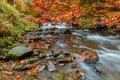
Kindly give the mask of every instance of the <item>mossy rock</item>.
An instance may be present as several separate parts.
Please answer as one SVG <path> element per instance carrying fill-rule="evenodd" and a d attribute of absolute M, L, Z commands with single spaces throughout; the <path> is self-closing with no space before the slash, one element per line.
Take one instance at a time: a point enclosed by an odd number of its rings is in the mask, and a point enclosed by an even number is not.
<path fill-rule="evenodd" d="M 9 60 L 17 60 L 23 58 L 24 58 L 31 55 L 33 51 L 33 49 L 28 47 L 20 46 L 15 46 L 17 47 L 13 47 L 6 55 L 6 59 Z"/>

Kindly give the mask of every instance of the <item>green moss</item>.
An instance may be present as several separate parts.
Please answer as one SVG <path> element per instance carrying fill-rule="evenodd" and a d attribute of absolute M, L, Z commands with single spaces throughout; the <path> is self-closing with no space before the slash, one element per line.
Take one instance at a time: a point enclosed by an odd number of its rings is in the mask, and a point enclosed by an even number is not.
<path fill-rule="evenodd" d="M 10 36 L 13 38 L 22 38 L 22 36 L 21 36 L 23 32 L 28 31 L 29 31 L 33 28 L 39 27 L 34 23 L 27 23 L 21 18 L 21 14 L 12 6 L 6 3 L 0 2 L 0 29 L 1 27 L 5 29 L 4 30 L 8 31 L 7 32 L 5 36 L 6 38 L 1 37 L 0 42 L 0 44 L 1 42 L 0 47 L 2 46 L 2 47 L 12 44 L 13 40 L 9 39 L 8 40 L 6 39 Z M 0 34 L 4 34 L 4 33 L 1 32 Z"/>
<path fill-rule="evenodd" d="M 18 56 L 14 55 L 10 53 L 7 53 L 6 56 L 6 60 L 18 60 Z"/>
<path fill-rule="evenodd" d="M 15 40 L 11 37 L 7 37 L 5 38 L 1 38 L 0 41 L 1 42 L 0 47 L 4 47 L 8 45 L 12 45 L 12 41 Z"/>

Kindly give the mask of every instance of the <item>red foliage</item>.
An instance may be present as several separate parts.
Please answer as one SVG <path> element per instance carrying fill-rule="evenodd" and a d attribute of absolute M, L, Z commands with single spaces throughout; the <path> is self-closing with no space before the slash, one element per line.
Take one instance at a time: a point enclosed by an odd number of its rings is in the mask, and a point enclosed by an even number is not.
<path fill-rule="evenodd" d="M 114 24 L 117 28 L 120 24 L 120 13 L 116 14 L 118 13 L 110 13 L 108 14 L 112 17 L 110 18 L 106 18 L 104 17 L 100 23 L 101 25 L 105 25 L 109 27 L 112 27 Z"/>
<path fill-rule="evenodd" d="M 109 2 L 112 6 L 117 8 L 120 9 L 120 1 L 118 0 L 109 0 Z"/>
<path fill-rule="evenodd" d="M 40 15 L 36 18 L 31 20 L 30 18 L 30 21 L 33 21 L 39 24 L 45 23 L 48 22 L 66 22 L 71 23 L 71 22 L 75 24 L 79 24 L 80 22 L 80 15 L 81 17 L 80 13 L 82 10 L 78 2 L 78 0 L 70 1 L 72 0 L 65 0 L 67 1 L 59 0 L 48 0 L 50 1 L 46 0 L 33 0 L 31 6 L 30 4 L 30 9 L 34 11 L 36 15 L 37 14 Z"/>

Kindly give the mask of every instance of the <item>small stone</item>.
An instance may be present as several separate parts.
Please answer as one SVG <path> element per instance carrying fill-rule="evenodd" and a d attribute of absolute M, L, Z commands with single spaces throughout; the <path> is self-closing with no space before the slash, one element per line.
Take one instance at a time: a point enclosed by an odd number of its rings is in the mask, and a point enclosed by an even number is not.
<path fill-rule="evenodd" d="M 77 71 L 73 72 L 73 76 L 74 80 L 85 80 L 85 77 L 84 72 L 83 72 L 79 70 L 75 70 Z"/>
<path fill-rule="evenodd" d="M 74 56 L 68 55 L 69 56 L 64 56 L 64 58 L 69 60 L 72 61 L 76 59 Z"/>
<path fill-rule="evenodd" d="M 77 66 L 78 65 L 74 62 L 72 62 L 71 65 L 72 68 L 76 68 Z"/>
<path fill-rule="evenodd" d="M 46 54 L 43 53 L 38 56 L 40 59 L 45 58 L 46 58 Z"/>
<path fill-rule="evenodd" d="M 103 72 L 101 68 L 96 66 L 93 67 L 93 68 L 96 72 L 101 73 Z"/>
<path fill-rule="evenodd" d="M 69 53 L 63 53 L 63 55 L 68 56 L 71 54 Z"/>
<path fill-rule="evenodd" d="M 73 33 L 69 30 L 67 30 L 63 33 L 66 34 L 71 34 Z"/>
<path fill-rule="evenodd" d="M 59 63 L 58 66 L 60 67 L 62 67 L 66 64 L 62 63 Z"/>
<path fill-rule="evenodd" d="M 56 57 L 60 59 L 64 58 L 64 56 L 65 55 L 61 54 Z"/>
<path fill-rule="evenodd" d="M 40 72 L 44 71 L 46 67 L 45 63 L 44 65 L 41 65 L 39 71 Z"/>
<path fill-rule="evenodd" d="M 68 59 L 60 59 L 56 62 L 59 63 L 68 63 L 73 61 L 69 59 Z"/>
<path fill-rule="evenodd" d="M 56 71 L 56 68 L 53 62 L 52 61 L 48 61 L 48 65 L 46 66 L 48 66 L 48 70 L 51 72 Z"/>

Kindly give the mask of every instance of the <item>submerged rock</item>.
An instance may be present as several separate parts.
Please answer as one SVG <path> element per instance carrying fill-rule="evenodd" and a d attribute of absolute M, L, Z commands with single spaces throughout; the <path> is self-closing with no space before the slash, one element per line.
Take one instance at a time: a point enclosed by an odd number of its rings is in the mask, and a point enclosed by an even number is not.
<path fill-rule="evenodd" d="M 18 59 L 23 58 L 27 56 L 30 56 L 32 54 L 33 50 L 32 48 L 21 46 L 17 46 L 13 48 L 6 54 L 6 57 L 7 59 L 18 60 Z"/>
<path fill-rule="evenodd" d="M 97 53 L 93 51 L 88 50 L 84 50 L 81 54 L 80 52 L 80 59 L 85 62 L 89 64 L 95 64 L 99 61 L 99 57 Z"/>

